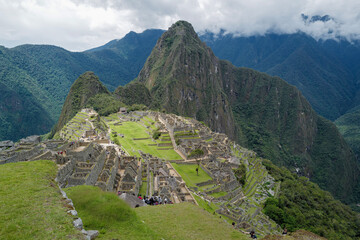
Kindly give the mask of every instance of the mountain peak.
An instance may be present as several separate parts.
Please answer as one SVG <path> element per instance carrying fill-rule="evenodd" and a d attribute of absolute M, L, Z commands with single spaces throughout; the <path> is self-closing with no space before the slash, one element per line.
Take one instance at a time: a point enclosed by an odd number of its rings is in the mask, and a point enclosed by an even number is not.
<path fill-rule="evenodd" d="M 57 124 L 56 130 L 59 131 L 66 123 L 68 121 L 79 111 L 85 106 L 90 98 L 96 95 L 101 93 L 110 94 L 106 87 L 102 84 L 98 77 L 92 71 L 87 71 L 78 77 L 71 87 L 71 88 L 63 106 L 63 108 Z"/>
<path fill-rule="evenodd" d="M 186 45 L 187 46 L 194 44 L 200 44 L 202 43 L 194 29 L 191 24 L 185 21 L 178 21 L 171 26 L 161 37 L 158 41 L 157 46 L 159 49 L 166 48 L 174 48 L 174 47 Z"/>
<path fill-rule="evenodd" d="M 234 138 L 234 131 L 229 130 L 234 128 L 234 123 L 232 118 L 231 111 L 226 96 L 221 92 L 222 86 L 219 69 L 219 61 L 208 47 L 201 41 L 190 23 L 183 21 L 179 21 L 174 24 L 161 36 L 145 64 L 136 81 L 143 83 L 149 89 L 152 96 L 154 96 L 152 104 L 154 108 L 162 109 L 177 114 L 195 118 L 200 121 L 204 121 L 213 129 L 219 132 L 225 132 L 232 138 Z"/>

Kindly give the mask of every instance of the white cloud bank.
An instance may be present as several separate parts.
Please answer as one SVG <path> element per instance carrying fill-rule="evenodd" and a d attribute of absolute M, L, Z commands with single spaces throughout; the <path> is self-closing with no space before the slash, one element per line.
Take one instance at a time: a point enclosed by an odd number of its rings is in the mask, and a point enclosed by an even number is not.
<path fill-rule="evenodd" d="M 58 45 L 70 50 L 80 51 L 101 45 L 113 39 L 122 37 L 130 31 L 140 32 L 146 29 L 153 28 L 167 29 L 173 23 L 181 19 L 192 23 L 196 31 L 201 32 L 207 30 L 217 32 L 221 29 L 240 35 L 246 36 L 273 32 L 278 33 L 293 33 L 299 31 L 305 32 L 317 38 L 325 38 L 339 36 L 343 36 L 349 39 L 360 39 L 360 0 L 227 0 L 220 1 L 206 0 L 186 0 L 182 1 L 164 0 L 29 0 L 0 0 L 0 45 L 11 47 L 26 43 Z M 304 21 L 300 14 L 311 16 L 317 15 L 321 16 L 328 15 L 332 17 L 329 21 L 323 22 L 319 21 L 315 22 Z"/>

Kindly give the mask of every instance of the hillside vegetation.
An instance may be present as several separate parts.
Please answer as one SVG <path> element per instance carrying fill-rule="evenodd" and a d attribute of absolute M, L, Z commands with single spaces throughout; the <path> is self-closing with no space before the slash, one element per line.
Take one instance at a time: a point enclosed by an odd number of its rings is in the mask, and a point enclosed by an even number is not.
<path fill-rule="evenodd" d="M 98 77 L 92 72 L 86 72 L 80 76 L 74 83 L 71 88 L 63 106 L 63 108 L 57 124 L 54 131 L 59 131 L 67 122 L 75 116 L 77 112 L 78 112 L 87 105 L 90 99 L 92 99 L 94 104 L 99 103 L 94 98 L 97 94 L 101 94 L 101 96 L 105 101 L 107 95 L 110 95 L 110 93 L 104 85 L 100 82 Z M 113 105 L 108 106 L 113 108 Z M 102 111 L 106 110 L 103 107 Z"/>
<path fill-rule="evenodd" d="M 105 85 L 112 91 L 120 85 L 124 85 L 136 77 L 160 35 L 162 34 L 163 30 L 148 30 L 138 34 L 131 32 L 121 39 L 112 41 L 102 47 L 83 52 L 71 52 L 55 46 L 47 45 L 22 45 L 11 49 L 0 46 L 0 97 L 1 102 L 0 123 L 1 129 L 0 140 L 17 140 L 23 137 L 34 134 L 43 134 L 49 131 L 58 119 L 67 94 L 74 80 L 81 74 L 90 70 L 99 75 Z"/>
<path fill-rule="evenodd" d="M 285 167 L 280 168 L 276 166 L 269 161 L 263 161 L 270 174 L 277 180 L 281 182 L 280 192 L 277 198 L 270 197 L 266 200 L 264 209 L 263 211 L 280 225 L 287 228 L 290 232 L 300 229 L 305 229 L 315 233 L 328 239 L 360 239 L 360 221 L 359 214 L 352 211 L 349 207 L 334 199 L 329 192 L 323 191 L 315 184 L 311 182 L 305 177 L 299 177 L 289 171 Z"/>
<path fill-rule="evenodd" d="M 83 239 L 83 234 L 79 231 L 75 229 L 72 223 L 73 219 L 72 216 L 66 213 L 67 209 L 63 200 L 56 182 L 54 180 L 57 168 L 54 162 L 48 161 L 38 160 L 40 161 L 12 163 L 0 165 L 0 225 L 0 239 L 7 240 L 30 239 Z"/>
<path fill-rule="evenodd" d="M 353 109 L 347 113 L 336 120 L 335 123 L 341 133 L 344 137 L 344 138 L 354 151 L 358 158 L 360 157 L 360 107 L 358 107 Z"/>

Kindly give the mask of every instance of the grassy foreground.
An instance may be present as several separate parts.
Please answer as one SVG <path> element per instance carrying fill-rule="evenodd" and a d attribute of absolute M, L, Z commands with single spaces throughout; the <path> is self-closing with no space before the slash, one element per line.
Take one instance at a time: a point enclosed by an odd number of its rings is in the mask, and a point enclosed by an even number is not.
<path fill-rule="evenodd" d="M 179 204 L 143 207 L 135 209 L 136 212 L 141 219 L 152 229 L 161 235 L 163 239 L 183 239 L 185 240 L 190 239 L 205 240 L 234 239 L 247 239 L 249 237 L 233 229 L 229 224 L 225 223 L 225 220 L 214 216 L 208 212 L 197 206 L 189 203 L 181 203 Z"/>
<path fill-rule="evenodd" d="M 100 234 L 97 239 L 159 239 L 157 234 L 142 222 L 139 219 L 133 209 L 130 208 L 125 202 L 118 198 L 116 194 L 108 192 L 104 192 L 97 187 L 83 185 L 65 189 L 65 190 L 69 197 L 73 200 L 75 207 L 83 221 L 84 227 L 86 229 L 91 229 L 98 230 Z"/>
<path fill-rule="evenodd" d="M 221 219 L 194 205 L 186 203 L 181 204 L 154 206 L 150 206 L 132 209 L 124 202 L 118 198 L 115 194 L 102 191 L 96 187 L 90 186 L 79 186 L 66 189 L 67 194 L 73 201 L 78 212 L 84 223 L 85 229 L 97 229 L 100 233 L 98 239 L 167 239 L 172 239 L 176 240 L 187 239 L 248 239 L 248 237 L 233 229 Z"/>
<path fill-rule="evenodd" d="M 0 166 L 0 239 L 7 239 L 5 240 L 15 239 L 83 239 L 83 235 L 72 226 L 72 217 L 66 213 L 66 209 L 57 185 L 54 181 L 56 173 L 56 165 L 50 161 L 36 161 L 30 162 L 11 163 Z"/>

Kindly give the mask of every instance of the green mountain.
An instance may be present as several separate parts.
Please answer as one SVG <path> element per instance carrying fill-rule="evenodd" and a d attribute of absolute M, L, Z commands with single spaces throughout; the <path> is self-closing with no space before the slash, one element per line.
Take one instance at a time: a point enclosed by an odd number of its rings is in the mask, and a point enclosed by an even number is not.
<path fill-rule="evenodd" d="M 69 92 L 64 104 L 57 124 L 54 131 L 60 131 L 65 124 L 70 120 L 82 109 L 88 106 L 89 101 L 98 95 L 105 97 L 110 95 L 110 93 L 104 85 L 100 81 L 98 77 L 92 72 L 86 72 L 80 76 L 73 84 Z"/>
<path fill-rule="evenodd" d="M 352 149 L 353 149 L 358 158 L 360 157 L 360 107 L 356 107 L 336 120 L 335 123 L 341 133 L 344 137 L 344 138 Z"/>
<path fill-rule="evenodd" d="M 6 86 L 0 88 L 0 93 L 2 104 L 6 109 L 0 113 L 1 125 L 0 140 L 17 140 L 31 134 L 43 134 L 49 131 L 58 119 L 67 94 L 73 82 L 80 74 L 90 70 L 96 73 L 110 90 L 114 90 L 117 86 L 126 84 L 137 76 L 156 41 L 163 31 L 159 30 L 148 30 L 138 34 L 131 32 L 122 39 L 112 41 L 101 48 L 94 49 L 83 52 L 71 52 L 58 47 L 45 45 L 24 45 L 9 49 L 0 46 L 0 84 Z M 13 92 L 14 98 L 19 99 L 17 104 L 23 107 L 16 107 L 9 103 L 9 92 Z"/>
<path fill-rule="evenodd" d="M 317 40 L 303 33 L 287 34 L 269 34 L 262 36 L 240 37 L 222 32 L 218 35 L 211 33 L 205 33 L 201 37 L 214 52 L 217 57 L 231 61 L 235 66 L 252 68 L 267 73 L 271 75 L 280 77 L 289 83 L 297 87 L 311 104 L 317 113 L 331 120 L 336 119 L 353 107 L 359 105 L 359 87 L 360 74 L 359 70 L 360 62 L 360 45 L 356 42 L 351 43 L 343 39 L 337 41 L 333 40 Z"/>
<path fill-rule="evenodd" d="M 300 172 L 334 194 L 339 199 L 353 201 L 352 194 L 359 176 L 359 168 L 352 152 L 334 125 L 329 121 L 317 115 L 308 102 L 297 89 L 279 78 L 270 76 L 250 69 L 242 68 L 237 68 L 228 62 L 217 59 L 209 47 L 202 43 L 190 24 L 180 20 L 172 26 L 158 41 L 151 54 L 147 60 L 136 81 L 143 84 L 148 88 L 153 99 L 150 107 L 194 118 L 204 122 L 213 130 L 226 133 L 242 145 L 255 150 L 262 156 L 267 158 L 279 165 L 283 165 Z"/>
<path fill-rule="evenodd" d="M 136 80 L 143 83 L 150 90 L 153 100 L 151 104 L 152 108 L 164 109 L 168 112 L 172 112 L 176 114 L 195 118 L 200 121 L 205 121 L 213 129 L 222 132 L 226 132 L 231 138 L 235 137 L 233 116 L 226 95 L 222 91 L 223 87 L 218 78 L 218 69 L 220 65 L 218 60 L 212 52 L 205 44 L 201 42 L 190 24 L 186 22 L 178 22 L 165 33 L 164 33 L 157 43 Z"/>

